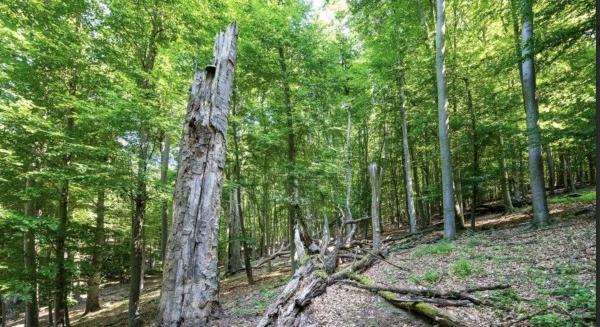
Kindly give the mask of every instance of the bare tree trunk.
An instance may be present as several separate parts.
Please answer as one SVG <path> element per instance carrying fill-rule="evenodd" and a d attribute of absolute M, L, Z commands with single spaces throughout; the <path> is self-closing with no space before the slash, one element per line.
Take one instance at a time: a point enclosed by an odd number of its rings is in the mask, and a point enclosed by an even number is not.
<path fill-rule="evenodd" d="M 35 233 L 31 230 L 27 230 L 24 234 L 23 244 L 24 248 L 24 266 L 28 281 L 30 286 L 26 302 L 25 323 L 25 327 L 35 327 L 39 326 L 38 288 L 37 277 L 37 255 L 35 245 Z M 25 202 L 24 213 L 31 220 L 36 214 L 35 204 L 33 199 L 29 199 Z M 32 185 L 31 177 L 26 177 L 26 192 L 28 192 Z"/>
<path fill-rule="evenodd" d="M 437 17 L 436 22 L 436 68 L 438 99 L 438 117 L 439 137 L 442 179 L 443 203 L 444 231 L 444 238 L 451 240 L 456 238 L 454 198 L 451 155 L 450 151 L 449 128 L 447 87 L 445 71 L 444 39 L 445 21 L 445 13 L 444 0 L 436 0 Z"/>
<path fill-rule="evenodd" d="M 352 221 L 351 203 L 352 181 L 352 174 L 351 151 L 351 132 L 352 122 L 350 109 L 347 105 L 346 109 L 348 118 L 347 120 L 346 143 L 346 188 L 345 211 L 345 217 L 346 221 Z M 356 230 L 357 226 L 356 224 L 346 225 L 346 231 L 345 242 L 350 242 Z"/>
<path fill-rule="evenodd" d="M 521 63 L 522 67 L 522 84 L 526 114 L 526 122 L 528 135 L 529 168 L 532 198 L 532 202 L 535 224 L 540 226 L 547 225 L 550 221 L 547 205 L 544 183 L 544 179 L 543 164 L 541 152 L 541 135 L 538 123 L 539 114 L 536 96 L 536 84 L 534 62 L 533 39 L 533 0 L 523 0 L 522 15 Z"/>
<path fill-rule="evenodd" d="M 217 247 L 218 243 L 218 224 L 220 209 L 220 197 L 225 159 L 225 146 L 227 130 L 229 106 L 236 60 L 237 26 L 233 23 L 228 26 L 227 30 L 218 34 L 215 42 L 213 63 L 207 66 L 205 72 L 198 72 L 193 84 L 180 148 L 180 163 L 175 190 L 173 220 L 173 226 L 167 246 L 167 252 L 157 322 L 157 326 L 203 326 L 220 315 L 221 309 L 218 300 L 219 279 Z"/>
<path fill-rule="evenodd" d="M 235 188 L 230 190 L 230 199 L 229 203 L 230 219 L 229 224 L 228 257 L 227 269 L 228 273 L 234 274 L 238 272 L 241 268 L 240 225 L 239 219 L 238 202 L 237 193 Z"/>
<path fill-rule="evenodd" d="M 99 299 L 100 283 L 102 263 L 102 251 L 104 250 L 105 232 L 104 228 L 105 206 L 105 190 L 102 188 L 98 191 L 96 207 L 96 225 L 94 239 L 95 237 L 95 243 L 93 247 L 93 251 L 91 261 L 91 266 L 94 271 L 89 275 L 87 283 L 87 292 L 85 312 L 84 314 L 91 312 L 97 311 L 101 308 Z"/>
<path fill-rule="evenodd" d="M 479 140 L 476 123 L 477 122 L 475 109 L 473 105 L 472 97 L 468 78 L 465 78 L 464 81 L 467 94 L 467 105 L 469 109 L 470 114 L 471 126 L 471 135 L 472 137 L 471 142 L 473 147 L 472 178 L 472 203 L 470 217 L 470 225 L 471 231 L 475 232 L 475 218 L 476 208 L 478 203 L 479 183 L 478 185 L 479 171 L 479 158 L 480 156 L 479 151 L 480 149 Z"/>
<path fill-rule="evenodd" d="M 164 132 L 161 151 L 161 171 L 160 182 L 163 193 L 167 190 L 168 178 L 168 169 L 170 154 L 170 140 L 168 134 Z M 161 256 L 162 264 L 164 265 L 165 258 L 166 246 L 168 238 L 168 202 L 165 198 L 161 203 Z"/>
<path fill-rule="evenodd" d="M 506 159 L 506 154 L 504 148 L 504 142 L 502 134 L 500 134 L 499 139 L 499 145 L 501 153 L 500 157 L 501 179 L 502 193 L 505 213 L 510 213 L 514 211 L 514 208 L 512 202 L 509 185 L 508 184 L 508 175 Z"/>
<path fill-rule="evenodd" d="M 399 105 L 400 113 L 400 119 L 402 134 L 402 139 L 404 163 L 405 175 L 406 198 L 409 220 L 409 227 L 411 235 L 417 233 L 417 220 L 416 213 L 413 190 L 413 186 L 411 164 L 410 151 L 408 137 L 407 122 L 404 104 L 405 104 L 405 94 L 404 90 L 405 86 L 404 73 L 401 68 L 398 79 L 400 94 L 400 101 Z"/>
<path fill-rule="evenodd" d="M 370 178 L 371 190 L 371 211 L 372 227 L 373 249 L 374 252 L 379 252 L 382 246 L 381 235 L 379 211 L 380 207 L 380 183 L 381 171 L 378 167 L 376 163 L 371 163 L 368 168 Z"/>
<path fill-rule="evenodd" d="M 551 146 L 549 144 L 546 146 L 547 160 L 548 165 L 549 185 L 549 192 L 551 195 L 555 194 L 555 189 L 556 185 L 555 178 L 555 169 L 553 155 Z"/>

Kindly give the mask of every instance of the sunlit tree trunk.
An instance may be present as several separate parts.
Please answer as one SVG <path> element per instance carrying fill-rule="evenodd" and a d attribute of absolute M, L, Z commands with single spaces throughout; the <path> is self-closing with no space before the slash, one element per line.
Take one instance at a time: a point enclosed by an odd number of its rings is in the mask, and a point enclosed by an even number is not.
<path fill-rule="evenodd" d="M 168 177 L 168 168 L 170 156 L 170 140 L 168 134 L 164 133 L 162 142 L 161 147 L 161 167 L 160 184 L 163 192 L 167 191 Z M 166 245 L 168 237 L 168 205 L 169 201 L 164 198 L 161 202 L 161 258 L 163 265 L 165 260 Z"/>
<path fill-rule="evenodd" d="M 168 242 L 157 321 L 157 326 L 205 326 L 210 321 L 219 317 L 222 310 L 218 301 L 219 279 L 217 248 L 221 189 L 226 155 L 225 144 L 226 140 L 230 97 L 232 93 L 236 58 L 237 38 L 237 28 L 235 24 L 230 24 L 226 31 L 218 34 L 215 42 L 213 62 L 206 67 L 206 72 L 197 72 L 191 91 L 180 147 L 180 162 L 174 196 L 173 225 Z"/>
<path fill-rule="evenodd" d="M 368 170 L 370 178 L 371 192 L 371 212 L 372 228 L 373 250 L 374 252 L 378 252 L 381 248 L 382 244 L 381 238 L 380 219 L 379 215 L 380 211 L 380 183 L 381 171 L 375 162 L 369 165 Z"/>
<path fill-rule="evenodd" d="M 436 0 L 437 17 L 436 22 L 436 67 L 438 102 L 438 120 L 440 153 L 442 177 L 444 232 L 444 238 L 451 240 L 456 239 L 455 213 L 451 155 L 450 152 L 449 127 L 447 86 L 444 57 L 445 47 L 444 43 L 445 23 L 445 13 L 444 0 Z"/>
<path fill-rule="evenodd" d="M 536 96 L 536 84 L 534 63 L 533 30 L 533 0 L 523 0 L 522 13 L 521 46 L 522 84 L 526 114 L 526 122 L 528 138 L 529 170 L 532 198 L 532 202 L 535 224 L 541 226 L 546 225 L 550 222 L 545 193 L 543 164 L 541 150 L 541 135 L 538 123 L 539 114 Z"/>

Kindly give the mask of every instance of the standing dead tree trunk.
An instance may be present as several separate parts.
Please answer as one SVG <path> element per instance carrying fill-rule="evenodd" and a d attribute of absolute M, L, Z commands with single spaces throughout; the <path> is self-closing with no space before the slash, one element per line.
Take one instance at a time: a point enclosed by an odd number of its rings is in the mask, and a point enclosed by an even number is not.
<path fill-rule="evenodd" d="M 220 210 L 220 197 L 225 159 L 225 146 L 227 130 L 229 106 L 232 89 L 236 58 L 237 36 L 237 26 L 232 22 L 225 31 L 218 34 L 214 46 L 214 61 L 206 67 L 206 71 L 197 73 L 191 91 L 179 154 L 180 162 L 175 190 L 172 231 L 167 246 L 167 252 L 157 322 L 157 326 L 203 326 L 220 314 L 221 310 L 218 300 L 219 279 L 217 250 L 218 236 L 218 222 Z"/>
<path fill-rule="evenodd" d="M 348 118 L 346 137 L 346 189 L 345 210 L 344 214 L 345 221 L 351 221 L 352 219 L 351 204 L 352 182 L 351 143 L 351 132 L 352 122 L 350 108 L 349 106 L 346 107 Z M 346 227 L 345 243 L 350 242 L 352 239 L 357 227 L 354 223 L 350 226 Z"/>
<path fill-rule="evenodd" d="M 371 204 L 372 231 L 373 245 L 373 249 L 376 253 L 380 250 L 382 245 L 379 213 L 380 197 L 380 178 L 381 172 L 379 168 L 376 163 L 371 163 L 368 168 L 370 178 L 372 199 Z"/>

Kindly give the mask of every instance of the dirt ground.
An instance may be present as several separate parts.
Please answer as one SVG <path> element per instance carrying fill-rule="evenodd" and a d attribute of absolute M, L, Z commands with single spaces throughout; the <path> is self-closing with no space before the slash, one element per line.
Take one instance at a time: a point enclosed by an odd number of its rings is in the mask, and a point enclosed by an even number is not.
<path fill-rule="evenodd" d="M 496 213 L 477 217 L 477 233 L 463 232 L 454 243 L 440 242 L 420 245 L 410 249 L 392 250 L 386 262 L 380 261 L 363 273 L 379 285 L 402 287 L 424 287 L 442 290 L 457 290 L 469 287 L 503 283 L 512 286 L 505 290 L 480 292 L 472 294 L 484 303 L 477 306 L 443 308 L 471 326 L 592 326 L 595 320 L 595 237 L 594 202 L 560 201 L 549 205 L 554 223 L 548 227 L 531 230 L 531 208 L 524 208 L 510 215 Z M 320 326 L 433 326 L 430 322 L 403 310 L 397 309 L 375 294 L 347 285 L 337 284 L 330 287 L 307 308 Z M 257 283 L 249 287 L 243 274 L 223 279 L 220 294 L 224 315 L 214 326 L 255 326 L 264 311 L 286 283 L 290 272 L 284 261 L 280 261 L 270 273 L 265 268 L 255 272 Z M 109 283 L 101 291 L 102 310 L 83 316 L 84 302 L 70 308 L 72 326 L 127 326 L 127 300 L 128 284 Z M 160 290 L 160 276 L 147 276 L 141 302 L 141 313 L 147 326 L 152 325 Z M 41 320 L 47 323 L 47 309 L 41 308 Z M 8 323 L 8 327 L 22 326 L 23 320 Z"/>

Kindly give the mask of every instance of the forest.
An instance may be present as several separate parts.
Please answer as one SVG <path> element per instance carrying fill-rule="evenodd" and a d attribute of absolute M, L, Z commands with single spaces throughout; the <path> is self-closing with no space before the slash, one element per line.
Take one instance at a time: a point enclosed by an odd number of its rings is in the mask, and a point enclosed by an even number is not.
<path fill-rule="evenodd" d="M 0 7 L 0 327 L 130 326 L 593 326 L 596 321 L 596 83 L 596 7 L 592 0 L 2 0 Z"/>

